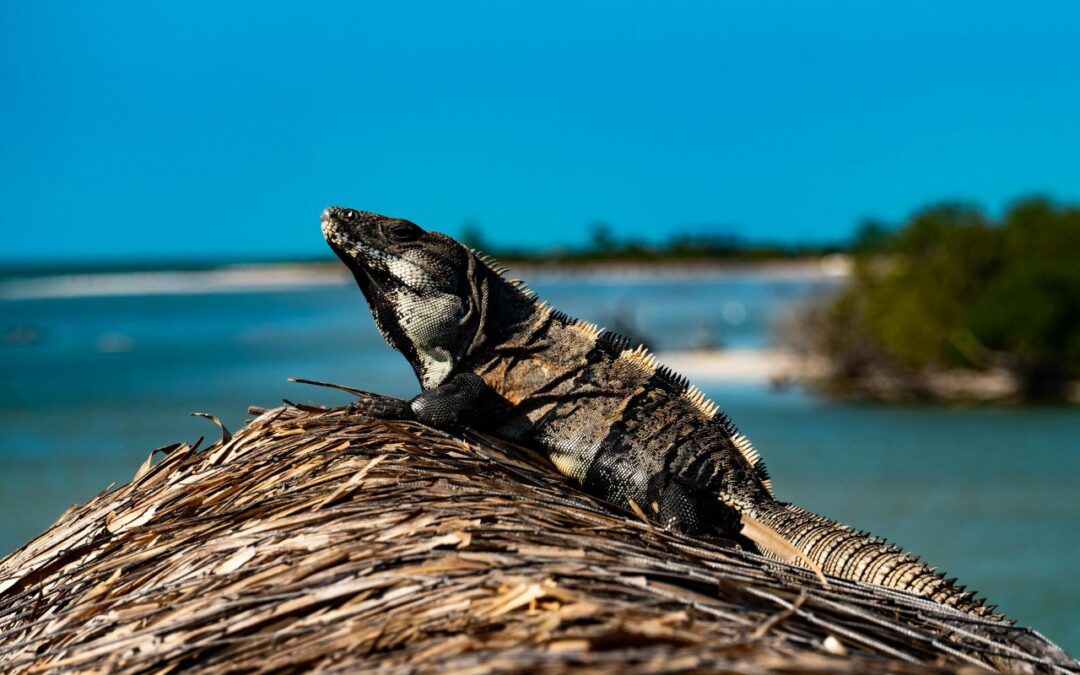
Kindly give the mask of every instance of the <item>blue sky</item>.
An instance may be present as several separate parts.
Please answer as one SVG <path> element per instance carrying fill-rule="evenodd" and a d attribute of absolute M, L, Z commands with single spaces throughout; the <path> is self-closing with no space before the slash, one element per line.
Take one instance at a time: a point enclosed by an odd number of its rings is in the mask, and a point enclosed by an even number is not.
<path fill-rule="evenodd" d="M 323 205 L 338 204 L 399 215 L 452 234 L 474 221 L 495 245 L 542 245 L 582 243 L 592 221 L 608 221 L 619 235 L 660 239 L 675 231 L 725 232 L 756 240 L 823 241 L 844 238 L 867 215 L 896 220 L 928 201 L 961 197 L 997 210 L 1015 196 L 1038 191 L 1066 200 L 1080 198 L 1080 3 L 967 2 L 641 3 L 618 1 L 520 3 L 18 2 L 4 0 L 0 9 L 0 222 L 4 234 L 0 261 L 313 256 L 325 252 L 316 219 Z"/>

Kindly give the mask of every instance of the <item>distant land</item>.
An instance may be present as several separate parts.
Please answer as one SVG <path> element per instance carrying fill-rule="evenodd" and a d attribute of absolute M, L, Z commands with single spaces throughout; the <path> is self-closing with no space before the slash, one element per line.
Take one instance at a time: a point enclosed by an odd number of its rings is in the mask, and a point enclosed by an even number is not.
<path fill-rule="evenodd" d="M 663 265 L 667 263 L 697 262 L 701 264 L 775 262 L 818 258 L 847 251 L 852 244 L 793 244 L 748 241 L 731 234 L 678 234 L 661 243 L 617 238 L 613 228 L 598 223 L 593 228 L 589 245 L 575 247 L 556 244 L 546 248 L 503 248 L 488 245 L 480 229 L 467 226 L 459 239 L 467 245 L 505 263 L 517 266 L 551 266 L 586 267 L 608 264 Z M 0 278 L 162 271 L 207 271 L 246 266 L 338 266 L 337 260 L 328 249 L 325 255 L 233 258 L 210 255 L 204 258 L 157 258 L 78 260 L 0 261 Z"/>

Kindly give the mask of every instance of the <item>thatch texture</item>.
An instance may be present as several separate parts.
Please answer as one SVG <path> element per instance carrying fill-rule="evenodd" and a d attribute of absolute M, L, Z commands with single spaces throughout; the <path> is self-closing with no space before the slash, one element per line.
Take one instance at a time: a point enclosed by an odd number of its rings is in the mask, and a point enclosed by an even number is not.
<path fill-rule="evenodd" d="M 130 483 L 73 508 L 41 536 L 0 563 L 0 672 L 173 672 L 197 665 L 202 672 L 323 670 L 352 672 L 380 668 L 482 672 L 523 669 L 640 672 L 715 669 L 737 672 L 922 672 L 974 666 L 1075 671 L 1078 665 L 1032 631 L 967 617 L 898 592 L 835 580 L 825 589 L 812 574 L 724 546 L 668 534 L 583 494 L 536 455 L 477 434 L 455 437 L 412 423 L 384 422 L 335 410 L 288 406 L 263 413 L 236 435 L 199 452 L 188 444 L 163 448 L 155 465 L 148 459 Z"/>

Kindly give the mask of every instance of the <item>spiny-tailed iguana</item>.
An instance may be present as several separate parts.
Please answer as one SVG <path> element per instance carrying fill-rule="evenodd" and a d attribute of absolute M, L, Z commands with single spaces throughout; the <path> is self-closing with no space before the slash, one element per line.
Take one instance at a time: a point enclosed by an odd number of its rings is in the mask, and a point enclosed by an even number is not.
<path fill-rule="evenodd" d="M 440 233 L 427 231 L 409 221 L 333 206 L 322 213 L 322 228 L 329 245 L 352 272 L 386 341 L 408 358 L 424 391 L 407 403 L 381 404 L 381 415 L 411 417 L 437 427 L 465 424 L 542 450 L 559 470 L 594 495 L 639 512 L 662 525 L 695 536 L 725 536 L 753 546 L 767 555 L 842 578 L 869 582 L 915 593 L 975 615 L 991 617 L 993 609 L 916 559 L 884 541 L 776 499 L 764 465 L 750 443 L 702 392 L 662 365 L 647 350 L 590 323 L 570 317 L 541 302 L 521 281 L 506 278 L 498 264 Z M 373 399 L 357 405 L 380 407 Z"/>

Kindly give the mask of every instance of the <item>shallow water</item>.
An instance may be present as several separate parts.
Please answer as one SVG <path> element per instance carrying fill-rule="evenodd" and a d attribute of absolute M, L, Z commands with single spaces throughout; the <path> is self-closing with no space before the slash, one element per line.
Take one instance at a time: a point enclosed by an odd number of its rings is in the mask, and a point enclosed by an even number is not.
<path fill-rule="evenodd" d="M 398 395 L 416 393 L 415 379 L 404 361 L 383 344 L 358 293 L 346 285 L 253 292 L 0 300 L 0 554 L 13 550 L 42 530 L 70 505 L 88 498 L 112 482 L 126 482 L 153 447 L 218 433 L 209 422 L 186 415 L 193 411 L 213 412 L 232 429 L 243 423 L 247 404 L 273 406 L 282 398 L 333 404 L 347 399 L 334 392 L 284 382 L 290 376 L 333 381 Z M 992 599 L 1003 610 L 1074 652 L 1080 652 L 1080 578 L 1074 572 L 1080 553 L 1080 411 L 1067 408 L 983 408 L 883 407 L 822 400 L 794 391 L 772 392 L 763 385 L 698 382 L 754 441 L 771 470 L 779 497 L 883 536 L 913 550 Z M 551 279 L 533 286 L 558 308 L 609 325 L 628 326 L 658 348 L 685 348 L 721 344 L 745 349 L 767 346 L 769 325 L 807 294 L 827 290 L 833 281 L 778 275 L 752 274 L 680 280 Z"/>

